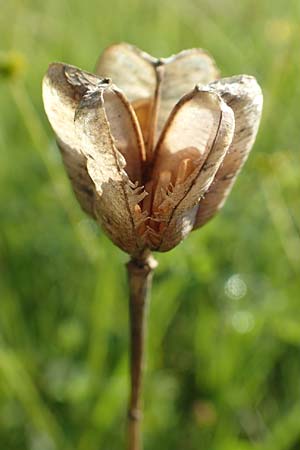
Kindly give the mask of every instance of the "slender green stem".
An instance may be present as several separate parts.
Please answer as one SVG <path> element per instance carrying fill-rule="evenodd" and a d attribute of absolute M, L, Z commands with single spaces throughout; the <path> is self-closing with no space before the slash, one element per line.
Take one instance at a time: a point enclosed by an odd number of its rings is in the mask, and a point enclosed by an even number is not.
<path fill-rule="evenodd" d="M 130 390 L 130 394 L 128 410 L 128 450 L 142 450 L 141 433 L 141 427 L 142 409 L 141 402 L 142 380 L 144 359 L 146 320 L 147 306 L 152 280 L 153 271 L 157 264 L 151 254 L 143 255 L 139 258 L 132 258 L 127 265 L 128 278 L 130 295 L 129 311 L 130 313 L 130 373 L 131 377 Z"/>

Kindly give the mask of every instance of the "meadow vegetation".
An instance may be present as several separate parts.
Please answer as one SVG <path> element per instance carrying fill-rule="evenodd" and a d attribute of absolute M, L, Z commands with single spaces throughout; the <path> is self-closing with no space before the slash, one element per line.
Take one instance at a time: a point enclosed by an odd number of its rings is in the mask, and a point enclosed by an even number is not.
<path fill-rule="evenodd" d="M 223 211 L 202 229 L 194 233 L 181 245 L 167 254 L 159 254 L 149 317 L 148 359 L 145 383 L 145 450 L 251 450 L 296 450 L 300 448 L 300 174 L 300 60 L 299 55 L 300 1 L 235 0 L 142 0 L 82 1 L 0 0 L 0 194 L 1 198 L 0 265 L 0 448 L 7 450 L 119 450 L 124 448 L 125 416 L 128 391 L 128 327 L 126 275 L 124 265 L 128 257 L 115 247 L 80 209 L 70 188 L 53 135 L 42 108 L 41 81 L 50 61 L 63 61 L 92 71 L 100 52 L 112 42 L 127 41 L 157 56 L 167 56 L 184 48 L 204 47 L 214 56 L 224 76 L 244 73 L 256 76 L 263 89 L 265 100 L 263 118 L 256 144 Z"/>

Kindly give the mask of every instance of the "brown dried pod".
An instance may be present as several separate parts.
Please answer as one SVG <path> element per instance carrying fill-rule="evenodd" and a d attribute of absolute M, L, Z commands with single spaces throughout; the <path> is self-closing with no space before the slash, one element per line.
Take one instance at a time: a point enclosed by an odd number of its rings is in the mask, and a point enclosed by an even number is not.
<path fill-rule="evenodd" d="M 168 58 L 157 59 L 128 44 L 121 43 L 108 47 L 99 59 L 95 75 L 62 63 L 51 64 L 43 80 L 43 95 L 46 112 L 53 129 L 76 196 L 83 209 L 96 219 L 114 243 L 132 256 L 127 266 L 130 298 L 131 357 L 130 362 L 131 383 L 128 410 L 128 450 L 140 450 L 141 391 L 147 299 L 156 262 L 151 255 L 151 251 L 166 251 L 175 247 L 193 230 L 202 226 L 222 207 L 253 145 L 259 124 L 262 107 L 262 93 L 255 79 L 245 75 L 221 79 L 213 59 L 201 49 L 186 50 Z"/>
<path fill-rule="evenodd" d="M 105 50 L 99 60 L 95 75 L 69 65 L 58 63 L 51 64 L 44 78 L 43 91 L 45 109 L 55 134 L 65 165 L 76 195 L 83 209 L 97 220 L 114 243 L 133 256 L 138 256 L 146 250 L 165 251 L 172 249 L 188 235 L 190 231 L 203 225 L 220 209 L 229 193 L 238 174 L 250 151 L 256 136 L 262 109 L 262 93 L 255 79 L 245 75 L 221 79 L 213 59 L 201 49 L 186 50 L 168 58 L 157 59 L 128 44 L 123 43 L 112 46 Z"/>

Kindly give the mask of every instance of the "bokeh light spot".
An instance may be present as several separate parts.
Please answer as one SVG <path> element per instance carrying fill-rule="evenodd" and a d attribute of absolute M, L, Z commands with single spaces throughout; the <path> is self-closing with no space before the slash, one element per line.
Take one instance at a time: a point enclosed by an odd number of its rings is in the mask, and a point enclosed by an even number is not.
<path fill-rule="evenodd" d="M 242 298 L 246 295 L 247 291 L 247 287 L 246 283 L 240 274 L 233 274 L 227 281 L 225 285 L 225 293 L 229 298 L 234 300 L 238 300 Z"/>

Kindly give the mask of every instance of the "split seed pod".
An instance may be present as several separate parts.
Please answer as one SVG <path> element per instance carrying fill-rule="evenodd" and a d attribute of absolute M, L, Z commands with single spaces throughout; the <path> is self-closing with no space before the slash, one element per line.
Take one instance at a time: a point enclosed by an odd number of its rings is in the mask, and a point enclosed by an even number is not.
<path fill-rule="evenodd" d="M 97 65 L 96 74 L 89 73 L 69 65 L 58 63 L 51 64 L 43 80 L 43 96 L 46 113 L 53 129 L 69 176 L 75 193 L 82 208 L 99 223 L 114 243 L 129 254 L 136 256 L 145 250 L 164 251 L 170 250 L 183 240 L 191 231 L 204 225 L 223 205 L 253 145 L 258 129 L 262 107 L 262 92 L 254 77 L 244 75 L 220 79 L 215 63 L 207 53 L 200 49 L 186 50 L 169 58 L 156 59 L 132 46 L 122 43 L 110 47 L 104 51 Z"/>

